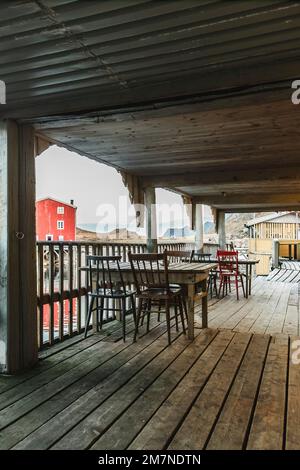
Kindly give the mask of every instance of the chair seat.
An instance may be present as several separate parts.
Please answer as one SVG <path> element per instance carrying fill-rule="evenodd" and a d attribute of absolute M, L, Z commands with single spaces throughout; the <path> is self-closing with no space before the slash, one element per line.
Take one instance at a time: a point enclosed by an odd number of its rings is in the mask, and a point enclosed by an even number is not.
<path fill-rule="evenodd" d="M 152 298 L 150 299 L 157 298 L 167 298 L 171 296 L 176 296 L 181 294 L 182 290 L 180 286 L 178 285 L 170 285 L 170 289 L 168 290 L 165 288 L 148 288 L 143 291 L 139 294 L 139 297 L 144 298 Z"/>
<path fill-rule="evenodd" d="M 135 295 L 136 291 L 127 290 L 124 292 L 123 290 L 119 289 L 108 289 L 100 288 L 96 290 L 89 293 L 89 295 L 93 297 L 114 298 L 123 298 Z"/>
<path fill-rule="evenodd" d="M 221 274 L 219 275 L 224 276 L 238 276 L 242 274 L 240 272 L 232 271 L 223 271 L 219 273 Z"/>

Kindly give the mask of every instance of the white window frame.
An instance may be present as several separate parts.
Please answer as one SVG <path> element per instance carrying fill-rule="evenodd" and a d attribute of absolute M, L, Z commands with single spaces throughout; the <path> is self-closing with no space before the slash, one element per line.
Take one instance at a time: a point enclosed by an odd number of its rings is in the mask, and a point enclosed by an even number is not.
<path fill-rule="evenodd" d="M 57 220 L 57 230 L 64 230 L 64 221 L 62 220 Z"/>
<path fill-rule="evenodd" d="M 58 239 L 60 240 L 58 241 L 64 241 L 64 235 L 59 235 Z"/>
<path fill-rule="evenodd" d="M 53 241 L 53 234 L 46 234 L 46 238 L 45 236 L 46 240 L 47 241 Z"/>
<path fill-rule="evenodd" d="M 64 214 L 64 206 L 58 206 L 57 209 L 57 214 Z"/>

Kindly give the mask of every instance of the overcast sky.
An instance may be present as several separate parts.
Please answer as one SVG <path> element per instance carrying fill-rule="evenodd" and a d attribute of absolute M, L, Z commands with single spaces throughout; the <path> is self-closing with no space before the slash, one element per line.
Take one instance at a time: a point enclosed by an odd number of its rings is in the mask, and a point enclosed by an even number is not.
<path fill-rule="evenodd" d="M 72 198 L 78 208 L 77 213 L 77 224 L 98 223 L 101 212 L 101 204 L 112 204 L 121 214 L 121 220 L 124 215 L 124 204 L 130 206 L 128 192 L 124 186 L 121 177 L 116 170 L 110 167 L 56 146 L 52 146 L 36 159 L 36 192 L 37 199 L 48 197 L 52 197 L 68 203 Z M 171 206 L 177 203 L 182 208 L 182 201 L 180 195 L 161 189 L 156 189 L 157 203 Z M 164 220 L 166 212 L 163 211 L 163 218 Z M 178 220 L 183 217 L 179 214 Z M 187 223 L 186 217 L 183 223 Z M 181 226 L 180 221 L 176 225 Z M 183 209 L 181 210 L 184 215 Z"/>

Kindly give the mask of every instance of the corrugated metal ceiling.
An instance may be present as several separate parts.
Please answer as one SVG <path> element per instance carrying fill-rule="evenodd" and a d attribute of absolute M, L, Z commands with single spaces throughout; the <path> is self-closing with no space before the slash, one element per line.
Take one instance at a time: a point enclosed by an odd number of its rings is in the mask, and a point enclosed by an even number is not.
<path fill-rule="evenodd" d="M 152 86 L 166 81 L 170 83 L 168 96 L 172 96 L 172 80 L 182 77 L 200 77 L 210 70 L 219 74 L 222 68 L 234 67 L 240 63 L 244 66 L 248 64 L 272 62 L 298 54 L 300 42 L 300 2 L 284 1 L 228 1 L 206 0 L 162 1 L 136 0 L 90 1 L 81 0 L 38 0 L 34 1 L 6 1 L 0 3 L 0 78 L 6 82 L 9 107 L 19 106 L 21 102 L 36 101 L 43 98 L 58 100 L 73 93 L 122 93 L 129 89 L 133 91 L 138 86 Z M 182 95 L 188 92 L 187 83 L 182 83 Z"/>

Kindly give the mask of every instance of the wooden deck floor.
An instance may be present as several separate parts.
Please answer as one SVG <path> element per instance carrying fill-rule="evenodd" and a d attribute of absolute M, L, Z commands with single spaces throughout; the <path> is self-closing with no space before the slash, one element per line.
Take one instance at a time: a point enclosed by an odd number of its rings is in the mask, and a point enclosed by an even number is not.
<path fill-rule="evenodd" d="M 275 282 L 271 282 L 262 277 L 257 277 L 254 282 L 252 294 L 248 299 L 241 298 L 237 302 L 235 291 L 221 300 L 214 298 L 209 301 L 209 306 L 208 325 L 212 328 L 223 328 L 232 330 L 236 332 L 247 332 L 259 334 L 268 334 L 272 335 L 280 333 L 291 335 L 300 335 L 299 326 L 300 326 L 299 297 L 299 284 L 295 283 Z M 201 310 L 199 307 L 197 310 L 201 318 Z"/>
<path fill-rule="evenodd" d="M 158 324 L 153 317 L 151 331 L 133 344 L 130 339 L 124 344 L 120 339 L 120 327 L 117 322 L 106 325 L 104 332 L 84 339 L 77 338 L 44 352 L 37 367 L 23 375 L 15 377 L 0 377 L 0 449 L 248 449 L 300 449 L 300 403 L 299 397 L 300 377 L 300 366 L 291 363 L 293 337 L 282 334 L 274 336 L 252 332 L 260 314 L 258 308 L 251 317 L 250 300 L 242 306 L 245 314 L 238 323 L 233 322 L 235 301 L 229 297 L 212 306 L 210 323 L 213 327 L 206 330 L 196 329 L 196 339 L 191 343 L 181 334 L 172 329 L 173 344 L 168 348 L 165 323 Z M 269 321 L 261 321 L 261 332 L 265 333 L 280 323 L 276 320 L 280 305 L 286 306 L 295 294 L 293 290 L 280 294 L 274 290 L 267 298 L 263 307 Z M 262 296 L 263 288 L 258 281 L 255 286 L 255 297 Z M 225 313 L 227 316 L 227 329 L 217 329 L 226 326 Z"/>

